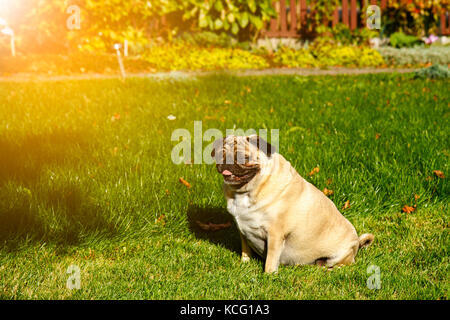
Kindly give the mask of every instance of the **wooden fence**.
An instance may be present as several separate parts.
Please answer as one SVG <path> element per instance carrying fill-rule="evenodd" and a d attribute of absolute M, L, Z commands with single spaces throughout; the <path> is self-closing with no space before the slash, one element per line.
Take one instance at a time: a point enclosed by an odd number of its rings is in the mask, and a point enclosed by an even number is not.
<path fill-rule="evenodd" d="M 261 37 L 278 38 L 300 37 L 303 26 L 304 27 L 309 10 L 306 0 L 281 0 L 272 2 L 278 13 L 277 18 L 272 19 L 268 25 L 266 24 L 261 33 Z M 335 9 L 330 20 L 325 19 L 324 23 L 334 26 L 339 23 L 345 24 L 352 30 L 362 27 L 366 27 L 364 22 L 361 18 L 361 10 L 365 1 L 349 0 L 341 0 L 341 6 Z M 450 34 L 450 27 L 448 23 L 449 12 L 441 14 L 441 32 L 444 36 Z M 381 15 L 386 6 L 388 0 L 370 0 L 370 4 L 379 5 L 381 10 Z"/>

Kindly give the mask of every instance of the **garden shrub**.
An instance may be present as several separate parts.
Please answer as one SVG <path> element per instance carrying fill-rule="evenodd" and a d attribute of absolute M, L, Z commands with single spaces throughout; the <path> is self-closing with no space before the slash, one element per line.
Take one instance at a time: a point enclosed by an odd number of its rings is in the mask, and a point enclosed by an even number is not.
<path fill-rule="evenodd" d="M 289 67 L 314 67 L 318 66 L 318 63 L 314 56 L 306 49 L 295 50 L 291 48 L 285 47 L 281 47 L 275 54 L 273 60 L 277 65 Z"/>
<path fill-rule="evenodd" d="M 219 47 L 228 48 L 236 46 L 237 42 L 235 38 L 231 37 L 224 32 L 218 34 L 210 31 L 202 31 L 198 32 L 185 32 L 181 34 L 179 38 L 174 39 L 174 42 L 180 41 L 194 46 L 205 47 Z"/>
<path fill-rule="evenodd" d="M 235 48 L 203 48 L 181 43 L 169 44 L 152 47 L 143 57 L 152 67 L 158 70 L 208 70 L 231 69 L 255 69 L 268 67 L 269 65 L 266 59 L 262 57 L 241 49 Z"/>
<path fill-rule="evenodd" d="M 450 47 L 446 46 L 432 46 L 428 48 L 405 48 L 399 49 L 388 47 L 383 47 L 376 49 L 383 57 L 387 64 L 398 65 L 411 65 L 426 64 L 430 63 L 435 64 L 450 64 Z"/>
<path fill-rule="evenodd" d="M 334 66 L 357 67 L 376 67 L 384 64 L 384 61 L 382 57 L 377 51 L 367 47 L 347 46 L 338 46 L 329 44 L 312 46 L 308 49 L 296 50 L 284 47 L 279 49 L 275 54 L 274 58 L 274 62 L 281 66 L 292 67 L 323 67 Z"/>
<path fill-rule="evenodd" d="M 387 35 L 390 35 L 398 31 L 402 31 L 408 34 L 413 34 L 421 37 L 433 33 L 438 34 L 440 29 L 439 22 L 441 13 L 445 12 L 450 7 L 450 0 L 407 0 L 405 1 L 387 1 L 387 7 L 383 9 L 382 20 L 382 32 Z"/>
<path fill-rule="evenodd" d="M 423 43 L 418 37 L 410 35 L 407 35 L 402 32 L 394 32 L 390 37 L 390 45 L 393 47 L 398 48 L 402 48 L 406 47 L 409 48 Z"/>
<path fill-rule="evenodd" d="M 321 26 L 317 28 L 319 36 L 313 41 L 317 43 L 318 41 L 326 43 L 334 44 L 347 45 L 370 45 L 370 39 L 378 36 L 379 32 L 375 30 L 371 30 L 367 28 L 357 29 L 351 30 L 350 27 L 342 23 L 338 23 L 336 26 L 332 27 L 325 26 Z"/>
<path fill-rule="evenodd" d="M 414 78 L 418 78 L 425 79 L 423 78 L 438 79 L 446 79 L 450 78 L 450 73 L 449 69 L 447 65 L 435 65 L 415 71 L 414 76 Z"/>

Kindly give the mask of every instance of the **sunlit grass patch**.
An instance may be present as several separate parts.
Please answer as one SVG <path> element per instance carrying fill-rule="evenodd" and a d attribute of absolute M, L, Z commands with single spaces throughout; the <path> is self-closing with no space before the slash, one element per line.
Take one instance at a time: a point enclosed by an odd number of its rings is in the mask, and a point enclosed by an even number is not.
<path fill-rule="evenodd" d="M 450 154 L 449 139 L 448 81 L 414 80 L 411 75 L 381 75 L 325 77 L 234 77 L 218 75 L 193 79 L 146 79 L 0 83 L 0 175 L 0 298 L 45 298 L 122 299 L 127 298 L 172 299 L 356 299 L 448 299 L 449 249 L 448 225 L 449 209 L 448 158 Z M 263 261 L 257 258 L 242 266 L 239 258 L 240 242 L 235 226 L 215 232 L 205 232 L 195 221 L 222 223 L 232 220 L 227 214 L 218 176 L 213 166 L 192 164 L 173 165 L 171 133 L 178 128 L 186 128 L 193 134 L 194 121 L 202 121 L 203 132 L 210 128 L 280 129 L 280 151 L 303 176 L 322 190 L 332 190 L 330 197 L 361 233 L 375 233 L 375 241 L 371 247 L 358 253 L 355 265 L 328 272 L 315 266 L 281 267 L 277 275 L 263 275 Z M 75 264 L 81 269 L 81 290 L 66 289 L 67 268 Z M 378 265 L 381 271 L 381 288 L 373 291 L 366 286 L 369 265 Z M 401 212 L 405 205 L 416 208 L 412 213 Z M 179 182 L 180 177 L 189 183 L 190 189 Z M 444 179 L 435 174 L 434 170 L 443 171 Z"/>

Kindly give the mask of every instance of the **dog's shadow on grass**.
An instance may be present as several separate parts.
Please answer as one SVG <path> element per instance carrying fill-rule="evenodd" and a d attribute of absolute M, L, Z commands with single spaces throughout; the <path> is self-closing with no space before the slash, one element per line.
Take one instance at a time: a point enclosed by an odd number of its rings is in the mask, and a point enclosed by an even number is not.
<path fill-rule="evenodd" d="M 222 246 L 229 250 L 240 254 L 241 250 L 239 231 L 236 226 L 231 215 L 223 208 L 213 207 L 200 207 L 192 204 L 188 209 L 187 215 L 189 224 L 189 228 L 196 238 L 206 240 L 216 245 Z M 198 222 L 205 224 L 211 223 L 216 224 L 223 224 L 231 222 L 231 226 L 226 228 L 215 231 L 209 231 L 201 228 Z"/>

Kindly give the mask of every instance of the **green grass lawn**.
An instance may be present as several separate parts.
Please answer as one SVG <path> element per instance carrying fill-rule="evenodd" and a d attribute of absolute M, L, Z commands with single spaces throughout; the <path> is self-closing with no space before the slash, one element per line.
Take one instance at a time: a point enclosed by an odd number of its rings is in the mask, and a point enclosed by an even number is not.
<path fill-rule="evenodd" d="M 219 75 L 188 80 L 166 79 L 95 80 L 54 82 L 0 83 L 0 299 L 448 299 L 449 293 L 449 100 L 449 81 L 412 80 L 411 75 L 382 75 L 307 77 L 284 76 L 262 77 L 237 77 Z M 248 265 L 240 263 L 240 242 L 236 227 L 213 232 L 202 231 L 195 221 L 221 223 L 230 221 L 221 190 L 221 179 L 213 165 L 174 165 L 171 160 L 171 150 L 178 143 L 171 141 L 171 133 L 177 128 L 193 129 L 195 120 L 203 120 L 203 131 L 209 128 L 280 129 L 280 151 L 302 175 L 320 189 L 326 188 L 335 191 L 330 197 L 340 209 L 348 199 L 351 207 L 342 212 L 355 226 L 359 234 L 370 232 L 376 236 L 372 246 L 359 252 L 354 265 L 329 271 L 316 266 L 280 267 L 278 275 L 263 274 L 263 260 L 254 258 Z M 78 265 L 81 271 L 81 290 L 66 289 L 69 265 Z M 369 265 L 379 266 L 381 273 L 381 288 L 373 291 L 366 286 Z M 404 205 L 416 206 L 414 213 L 401 212 Z M 191 184 L 190 189 L 178 181 L 181 176 Z M 447 177 L 438 178 L 433 170 L 441 170 Z M 321 170 L 313 176 L 307 175 L 316 166 Z M 166 119 L 172 113 L 176 120 Z"/>

